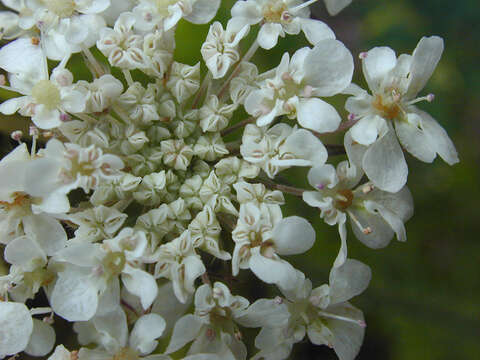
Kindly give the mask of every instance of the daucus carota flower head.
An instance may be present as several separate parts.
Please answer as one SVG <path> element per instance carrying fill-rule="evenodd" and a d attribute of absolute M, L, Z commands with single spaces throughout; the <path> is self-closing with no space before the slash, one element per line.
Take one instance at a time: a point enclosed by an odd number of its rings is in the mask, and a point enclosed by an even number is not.
<path fill-rule="evenodd" d="M 10 137 L 20 144 L 0 161 L 0 241 L 9 270 L 0 280 L 0 358 L 24 351 L 32 356 L 46 356 L 54 349 L 56 316 L 71 322 L 81 348 L 70 350 L 59 344 L 49 360 L 81 359 L 171 359 L 171 354 L 182 350 L 186 360 L 246 359 L 248 354 L 243 327 L 259 328 L 253 359 L 288 359 L 293 346 L 307 336 L 313 344 L 331 346 L 341 360 L 354 360 L 366 329 L 362 312 L 347 302 L 365 290 L 372 276 L 368 266 L 347 256 L 347 218 L 356 237 L 370 248 L 385 247 L 393 237 L 406 241 L 405 223 L 413 214 L 413 200 L 405 184 L 408 170 L 401 146 L 421 160 L 431 162 L 437 153 L 450 164 L 457 162 L 456 150 L 443 129 L 430 116 L 413 105 L 422 100 L 433 101 L 433 95 L 418 96 L 439 60 L 444 42 L 438 37 L 423 38 L 412 55 L 397 56 L 389 47 L 377 47 L 361 55 L 364 72 L 371 94 L 350 83 L 355 69 L 352 54 L 325 23 L 310 17 L 309 7 L 316 0 L 258 0 L 236 1 L 227 22 L 213 21 L 203 44 L 191 44 L 177 32 L 177 23 L 207 24 L 215 18 L 220 0 L 161 0 L 3 1 L 12 11 L 0 14 L 0 38 L 12 41 L 0 48 L 1 87 L 13 95 L 0 105 L 0 112 L 8 116 L 17 113 L 31 119 L 32 147 L 28 150 L 22 130 L 14 131 Z M 290 263 L 290 255 L 299 255 L 322 243 L 316 241 L 318 231 L 304 217 L 284 213 L 283 206 L 294 198 L 316 208 L 326 224 L 339 226 L 341 246 L 330 273 L 329 284 L 314 288 L 310 280 Z M 311 46 L 284 54 L 267 72 L 259 73 L 254 54 L 276 47 L 279 37 L 304 33 Z M 241 279 L 251 271 L 253 282 L 278 289 L 277 297 L 247 299 Z M 305 166 L 311 190 L 293 187 L 282 171 Z M 175 49 L 180 41 L 199 50 L 199 63 L 183 63 Z M 330 97 L 344 93 L 352 95 L 345 103 L 350 115 L 346 122 Z M 324 144 L 322 134 L 346 131 L 342 145 Z M 352 1 L 325 0 L 327 10 L 334 15 Z M 28 299 L 46 299 L 44 308 L 27 308 Z M 80 60 L 92 76 L 77 71 L 73 65 Z M 347 156 L 335 169 L 332 156 Z M 255 39 L 248 38 L 249 31 L 259 31 Z"/>

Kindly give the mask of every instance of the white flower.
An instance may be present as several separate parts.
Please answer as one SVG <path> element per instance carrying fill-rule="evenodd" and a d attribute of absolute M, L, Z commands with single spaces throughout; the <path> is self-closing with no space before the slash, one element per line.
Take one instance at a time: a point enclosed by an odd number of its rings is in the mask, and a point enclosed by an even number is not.
<path fill-rule="evenodd" d="M 351 82 L 353 71 L 353 59 L 351 54 L 341 42 L 332 39 L 319 41 L 313 49 L 305 48 L 296 51 L 290 60 L 289 54 L 285 53 L 280 64 L 272 75 L 260 83 L 260 88 L 251 92 L 245 100 L 245 110 L 250 114 L 257 117 L 257 126 L 264 126 L 270 124 L 277 116 L 286 115 L 290 118 L 295 118 L 302 127 L 320 132 L 329 132 L 337 129 L 341 119 L 334 107 L 319 98 L 320 97 L 333 96 L 343 91 Z"/>
<path fill-rule="evenodd" d="M 302 273 L 298 272 L 297 277 L 296 288 L 288 290 L 281 289 L 286 298 L 290 316 L 286 325 L 277 327 L 264 326 L 256 338 L 255 345 L 262 350 L 253 359 L 283 360 L 289 357 L 293 344 L 302 340 L 306 334 L 312 343 L 318 345 L 326 345 L 334 349 L 340 360 L 354 360 L 360 349 L 365 329 L 365 324 L 362 312 L 350 304 L 348 300 L 364 291 L 370 282 L 371 274 L 369 267 L 356 260 L 349 259 L 340 267 L 335 267 L 330 271 L 329 285 L 323 285 L 312 290 L 312 284 Z"/>
<path fill-rule="evenodd" d="M 318 20 L 314 20 L 309 18 L 310 13 L 307 6 L 312 2 L 304 5 L 301 0 L 249 0 L 245 1 L 237 1 L 231 11 L 233 19 L 238 22 L 251 25 L 263 22 L 258 35 L 257 40 L 260 46 L 265 49 L 272 49 L 277 43 L 279 36 L 284 37 L 285 33 L 295 35 L 303 31 L 309 42 L 314 45 L 319 41 L 325 39 L 334 39 L 335 36 L 332 30 L 324 23 Z"/>
<path fill-rule="evenodd" d="M 224 104 L 220 102 L 217 96 L 211 95 L 206 100 L 204 104 L 200 109 L 199 115 L 200 117 L 200 126 L 204 132 L 217 132 L 224 129 L 229 123 L 230 119 L 237 107 L 236 105 L 232 104 Z"/>
<path fill-rule="evenodd" d="M 189 230 L 183 232 L 181 236 L 159 247 L 155 257 L 156 261 L 155 268 L 155 277 L 165 277 L 173 282 L 175 295 L 180 302 L 185 303 L 188 295 L 195 291 L 194 284 L 195 279 L 204 273 L 206 269 L 199 255 L 196 254 L 193 246 L 193 242 Z"/>
<path fill-rule="evenodd" d="M 235 22 L 231 20 L 227 24 L 225 31 L 220 22 L 214 22 L 210 27 L 209 32 L 205 41 L 202 45 L 201 52 L 203 58 L 214 79 L 218 79 L 225 76 L 231 65 L 237 62 L 240 58 L 238 51 L 238 45 L 241 39 L 247 35 L 249 28 L 248 24 L 240 28 L 237 28 Z"/>
<path fill-rule="evenodd" d="M 138 28 L 143 31 L 150 31 L 156 27 L 163 25 L 163 29 L 167 31 L 175 26 L 181 18 L 185 18 L 186 20 L 195 24 L 203 24 L 207 23 L 215 16 L 220 4 L 220 0 L 168 0 L 159 2 L 154 0 L 140 0 L 138 5 L 132 10 L 135 16 Z"/>
<path fill-rule="evenodd" d="M 295 216 L 282 218 L 280 207 L 274 204 L 257 206 L 253 203 L 241 204 L 238 223 L 232 233 L 232 238 L 235 244 L 232 261 L 232 272 L 235 277 L 238 273 L 240 268 L 245 269 L 250 268 L 254 274 L 264 282 L 276 284 L 285 288 L 292 288 L 296 277 L 296 270 L 288 263 L 277 255 L 291 255 L 303 253 L 313 246 L 315 239 L 315 232 L 311 226 L 305 219 Z"/>
<path fill-rule="evenodd" d="M 284 123 L 279 123 L 268 129 L 263 129 L 251 124 L 246 126 L 242 139 L 242 144 L 240 148 L 240 152 L 245 160 L 257 166 L 261 167 L 270 178 L 274 178 L 277 173 L 292 166 L 317 166 L 326 162 L 328 156 L 327 151 L 322 142 L 309 131 L 304 129 L 291 128 L 290 126 Z"/>
<path fill-rule="evenodd" d="M 106 314 L 98 318 L 94 318 L 86 323 L 75 323 L 75 329 L 79 335 L 80 339 L 85 340 L 80 342 L 86 345 L 92 341 L 101 344 L 95 349 L 81 348 L 77 355 L 80 360 L 113 358 L 116 359 L 128 359 L 133 358 L 138 359 L 153 360 L 158 359 L 156 355 L 147 356 L 154 351 L 158 344 L 157 338 L 161 337 L 164 331 L 166 325 L 164 320 L 160 315 L 153 313 L 143 315 L 136 320 L 133 328 L 128 335 L 127 320 L 124 312 L 121 308 L 117 307 Z M 91 340 L 92 332 L 97 332 L 97 337 Z"/>
<path fill-rule="evenodd" d="M 225 284 L 216 281 L 213 286 L 205 284 L 198 288 L 195 295 L 195 313 L 185 315 L 176 322 L 166 353 L 173 353 L 188 343 L 193 341 L 188 352 L 189 355 L 204 353 L 212 353 L 223 354 L 222 358 L 231 360 L 238 359 L 246 359 L 247 354 L 245 345 L 241 341 L 241 334 L 236 323 L 249 327 L 259 327 L 263 325 L 277 326 L 286 323 L 286 305 L 278 304 L 273 300 L 261 299 L 250 305 L 248 300 L 240 296 L 233 296 Z"/>
<path fill-rule="evenodd" d="M 211 207 L 207 205 L 202 211 L 198 213 L 196 217 L 191 221 L 188 227 L 193 242 L 193 246 L 207 252 L 216 257 L 223 260 L 230 260 L 231 256 L 228 252 L 220 250 L 219 242 L 220 238 L 221 228 L 220 224 L 216 218 L 215 214 Z"/>
<path fill-rule="evenodd" d="M 25 116 L 31 116 L 32 120 L 39 128 L 48 129 L 58 127 L 62 122 L 62 114 L 67 112 L 78 113 L 84 111 L 86 96 L 72 84 L 73 76 L 69 71 L 64 68 L 64 62 L 60 63 L 52 72 L 51 78 L 49 78 L 46 58 L 41 47 L 30 38 L 21 38 L 4 46 L 0 51 L 0 67 L 10 73 L 9 78 L 11 89 L 26 96 L 13 98 L 4 102 L 0 106 L 0 112 L 7 115 L 11 115 L 18 111 Z"/>
<path fill-rule="evenodd" d="M 82 188 L 86 193 L 94 188 L 104 179 L 114 179 L 120 175 L 119 170 L 124 167 L 122 160 L 117 156 L 109 154 L 103 154 L 102 150 L 92 145 L 87 148 L 83 148 L 73 143 L 63 143 L 56 139 L 50 139 L 46 147 L 40 152 L 42 156 L 31 161 L 27 169 L 26 183 L 25 188 L 27 193 L 33 196 L 45 197 L 44 202 L 34 207 L 46 212 L 55 212 L 54 209 L 61 205 L 65 208 L 64 212 L 68 211 L 69 205 L 67 194 L 75 188 Z"/>
<path fill-rule="evenodd" d="M 345 91 L 355 96 L 347 100 L 346 109 L 360 119 L 349 131 L 352 140 L 365 147 L 359 165 L 364 169 L 366 174 L 375 185 L 386 191 L 396 192 L 405 185 L 408 171 L 402 151 L 394 134 L 395 133 L 403 148 L 422 161 L 432 162 L 438 153 L 450 166 L 459 160 L 454 146 L 445 131 L 431 116 L 412 105 L 422 100 L 433 101 L 433 94 L 417 98 L 417 95 L 425 85 L 432 74 L 443 52 L 443 40 L 435 36 L 421 38 L 412 55 L 402 54 L 397 58 L 394 51 L 387 47 L 377 47 L 361 55 L 364 75 L 371 90 L 372 95 L 356 86 L 352 86 Z"/>
<path fill-rule="evenodd" d="M 413 214 L 413 201 L 409 190 L 405 187 L 395 194 L 382 191 L 376 188 L 370 183 L 357 186 L 363 174 L 358 168 L 349 165 L 346 160 L 338 165 L 337 170 L 330 164 L 312 168 L 308 174 L 308 180 L 311 186 L 315 187 L 318 191 L 304 191 L 303 200 L 309 205 L 320 209 L 320 215 L 328 225 L 338 224 L 341 241 L 341 247 L 334 266 L 340 266 L 345 260 L 347 255 L 346 236 L 346 224 L 347 214 L 350 219 L 354 233 L 358 239 L 371 248 L 379 248 L 387 246 L 395 233 L 399 241 L 406 241 L 406 234 L 404 224 Z"/>
<path fill-rule="evenodd" d="M 119 97 L 123 90 L 123 86 L 121 82 L 110 74 L 106 74 L 90 83 L 82 80 L 77 83 L 78 87 L 85 89 L 86 93 L 86 106 L 84 111 L 87 113 L 101 113 L 112 105 L 113 101 Z"/>
<path fill-rule="evenodd" d="M 121 14 L 117 20 L 113 29 L 109 28 L 103 28 L 100 32 L 99 39 L 96 44 L 98 49 L 107 57 L 111 65 L 125 69 L 134 69 L 138 68 L 142 69 L 148 65 L 143 49 L 143 41 L 142 36 L 138 35 L 132 30 L 135 23 L 135 19 L 132 13 L 125 12 Z"/>

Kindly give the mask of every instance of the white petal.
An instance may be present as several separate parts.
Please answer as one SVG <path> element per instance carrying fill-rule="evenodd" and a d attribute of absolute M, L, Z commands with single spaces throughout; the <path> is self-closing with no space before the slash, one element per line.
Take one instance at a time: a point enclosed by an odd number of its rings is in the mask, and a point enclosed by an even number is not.
<path fill-rule="evenodd" d="M 155 339 L 159 338 L 164 332 L 166 325 L 165 320 L 159 315 L 152 313 L 141 316 L 136 322 L 130 336 L 130 347 L 138 351 L 142 355 L 150 354 L 156 347 L 158 343 Z"/>
<path fill-rule="evenodd" d="M 338 223 L 338 227 L 341 243 L 341 245 L 338 253 L 333 265 L 334 268 L 342 266 L 345 262 L 347 258 L 348 253 L 347 242 L 346 243 L 347 235 L 346 225 L 345 221 L 342 221 Z"/>
<path fill-rule="evenodd" d="M 459 162 L 458 154 L 453 143 L 449 137 L 446 131 L 440 126 L 438 122 L 434 119 L 427 113 L 422 111 L 417 111 L 422 118 L 421 125 L 427 138 L 431 148 L 446 162 L 450 165 L 452 165 Z"/>
<path fill-rule="evenodd" d="M 276 252 L 281 255 L 291 255 L 300 254 L 306 252 L 314 245 L 315 239 L 315 231 L 310 223 L 303 218 L 296 216 L 292 216 L 283 219 L 276 225 L 273 231 L 273 239 Z"/>
<path fill-rule="evenodd" d="M 317 44 L 319 41 L 327 39 L 335 39 L 335 35 L 328 25 L 321 21 L 313 19 L 305 18 L 301 18 L 301 27 L 308 41 L 313 45 Z"/>
<path fill-rule="evenodd" d="M 9 99 L 0 104 L 0 112 L 3 114 L 7 115 L 11 115 L 18 111 L 21 108 L 25 107 L 31 98 L 24 96 L 20 97 L 17 97 Z"/>
<path fill-rule="evenodd" d="M 426 162 L 431 163 L 436 156 L 435 150 L 431 145 L 428 138 L 425 133 L 420 127 L 422 121 L 419 115 L 412 113 L 408 113 L 408 121 L 395 121 L 395 129 L 399 140 L 402 145 L 407 151 L 420 160 Z"/>
<path fill-rule="evenodd" d="M 350 133 L 353 140 L 362 145 L 368 146 L 373 143 L 377 139 L 379 131 L 379 125 L 385 121 L 377 115 L 367 116 L 358 121 L 355 125 L 351 128 Z"/>
<path fill-rule="evenodd" d="M 330 289 L 330 304 L 340 303 L 348 300 L 362 293 L 367 288 L 371 278 L 371 269 L 366 265 L 354 259 L 347 259 L 342 266 L 332 268 L 329 281 Z"/>
<path fill-rule="evenodd" d="M 128 291 L 133 294 L 139 297 L 141 301 L 143 309 L 148 309 L 155 299 L 157 295 L 158 291 L 158 287 L 156 282 L 152 275 L 140 269 L 134 268 L 128 265 L 126 265 L 122 272 L 122 281 Z"/>
<path fill-rule="evenodd" d="M 28 74 L 39 80 L 48 78 L 46 61 L 46 57 L 43 53 L 41 46 L 33 44 L 30 37 L 21 38 L 11 42 L 4 46 L 0 50 L 0 67 L 10 73 Z"/>
<path fill-rule="evenodd" d="M 262 327 L 266 326 L 271 327 L 279 327 L 287 324 L 290 315 L 286 304 L 277 302 L 273 299 L 259 299 L 251 305 L 239 316 L 235 317 L 235 322 L 245 327 Z"/>
<path fill-rule="evenodd" d="M 261 21 L 263 17 L 262 15 L 261 8 L 256 2 L 242 1 L 236 1 L 231 10 L 232 18 L 237 17 L 241 18 L 247 23 L 251 25 L 255 24 Z"/>
<path fill-rule="evenodd" d="M 366 58 L 362 62 L 363 72 L 370 89 L 376 93 L 380 88 L 387 74 L 396 67 L 397 60 L 395 52 L 390 47 L 376 47 L 367 52 Z"/>
<path fill-rule="evenodd" d="M 336 15 L 353 1 L 351 0 L 324 0 L 327 10 L 331 16 Z"/>
<path fill-rule="evenodd" d="M 422 37 L 412 55 L 412 61 L 410 71 L 409 80 L 410 80 L 406 96 L 409 99 L 413 99 L 421 89 L 423 89 L 436 67 L 441 57 L 444 47 L 443 39 L 437 36 L 433 36 L 429 37 Z"/>
<path fill-rule="evenodd" d="M 287 262 L 279 258 L 273 259 L 268 258 L 262 255 L 258 252 L 253 252 L 249 262 L 250 268 L 258 278 L 267 283 L 271 284 L 275 284 L 283 288 L 288 289 L 295 287 L 297 278 L 295 269 Z"/>
<path fill-rule="evenodd" d="M 37 104 L 35 107 L 35 112 L 33 116 L 32 115 L 32 120 L 35 125 L 41 129 L 51 129 L 60 126 L 62 123 L 60 117 L 60 110 L 56 109 L 51 110 L 46 108 L 43 104 Z"/>
<path fill-rule="evenodd" d="M 152 306 L 152 313 L 158 314 L 164 318 L 167 326 L 165 331 L 169 332 L 179 318 L 186 312 L 190 305 L 193 298 L 193 296 L 188 297 L 185 304 L 179 302 L 176 297 L 173 290 L 172 282 L 171 281 L 159 286 L 158 294 Z"/>
<path fill-rule="evenodd" d="M 348 49 L 339 41 L 335 40 L 322 40 L 314 46 L 312 50 L 308 55 L 305 62 L 305 82 L 315 88 L 315 95 L 320 96 L 331 96 L 339 93 L 345 89 L 350 83 L 352 78 L 354 66 L 352 56 Z"/>
<path fill-rule="evenodd" d="M 211 21 L 215 16 L 217 12 L 221 2 L 221 0 L 198 0 L 193 3 L 192 13 L 184 17 L 188 21 L 195 24 L 205 24 Z"/>
<path fill-rule="evenodd" d="M 328 155 L 326 148 L 320 140 L 309 131 L 304 129 L 298 129 L 287 138 L 285 142 L 281 147 L 280 153 L 286 152 L 294 155 L 296 159 L 272 160 L 272 164 L 276 166 L 320 166 L 326 162 Z"/>
<path fill-rule="evenodd" d="M 321 185 L 324 187 L 332 188 L 336 186 L 339 181 L 337 175 L 335 168 L 330 164 L 325 164 L 325 165 L 313 167 L 308 174 L 308 178 L 309 184 L 313 187 L 317 189 L 318 186 Z"/>
<path fill-rule="evenodd" d="M 62 92 L 62 96 L 61 103 L 63 108 L 68 112 L 75 113 L 79 113 L 85 110 L 86 98 L 82 92 L 74 90 L 69 89 Z"/>
<path fill-rule="evenodd" d="M 354 360 L 358 353 L 363 342 L 365 327 L 354 323 L 340 320 L 332 320 L 328 319 L 328 326 L 330 330 L 334 335 L 333 342 L 333 347 L 340 360 Z M 363 314 L 360 310 L 347 303 L 337 305 L 333 306 L 328 309 L 333 314 L 346 317 L 360 321 L 364 320 Z"/>
<path fill-rule="evenodd" d="M 406 231 L 402 219 L 397 215 L 393 212 L 383 206 L 372 201 L 365 201 L 365 208 L 371 212 L 375 212 L 379 214 L 384 220 L 392 229 L 395 233 L 399 241 L 406 241 Z"/>
<path fill-rule="evenodd" d="M 363 208 L 359 207 L 355 209 L 352 208 L 350 211 L 361 224 L 363 228 L 359 228 L 358 223 L 353 221 L 350 216 L 350 222 L 354 233 L 357 238 L 358 239 L 367 246 L 373 249 L 385 248 L 393 237 L 394 233 L 391 228 L 382 217 Z M 366 234 L 363 230 L 368 226 L 372 232 Z"/>
<path fill-rule="evenodd" d="M 89 335 L 94 339 L 101 334 L 106 336 L 108 338 L 109 347 L 125 347 L 127 344 L 128 333 L 127 318 L 123 309 L 117 303 L 114 308 L 110 308 L 108 312 L 104 312 L 102 315 L 96 314 L 92 320 L 94 327 Z"/>
<path fill-rule="evenodd" d="M 322 133 L 335 131 L 338 127 L 341 121 L 341 117 L 333 106 L 318 98 L 310 98 L 309 100 L 301 99 L 297 109 L 297 116 L 298 122 L 302 127 Z"/>
<path fill-rule="evenodd" d="M 201 322 L 199 318 L 191 314 L 187 314 L 176 322 L 171 338 L 170 342 L 165 352 L 168 354 L 176 351 L 197 337 L 201 328 L 203 327 L 203 323 Z"/>
<path fill-rule="evenodd" d="M 98 291 L 94 284 L 89 279 L 84 276 L 80 276 L 72 271 L 61 273 L 60 272 L 51 296 L 51 304 L 52 308 L 55 313 L 69 321 L 86 321 L 90 319 L 94 316 L 97 309 L 98 301 Z"/>
<path fill-rule="evenodd" d="M 67 236 L 63 226 L 55 219 L 50 216 L 43 214 L 42 214 L 25 217 L 23 221 L 25 229 L 25 233 L 35 239 L 46 254 L 46 255 L 51 256 L 55 254 L 58 250 L 62 249 L 66 246 Z"/>
<path fill-rule="evenodd" d="M 367 149 L 363 158 L 363 168 L 367 176 L 376 186 L 385 191 L 396 192 L 400 190 L 405 184 L 407 180 L 408 168 L 401 148 L 393 131 L 390 129 Z"/>
<path fill-rule="evenodd" d="M 27 307 L 23 303 L 7 302 L 2 301 L 0 304 L 0 328 L 2 332 L 0 338 L 0 359 L 7 355 L 12 355 L 24 350 L 28 343 L 33 329 L 33 320 Z"/>
<path fill-rule="evenodd" d="M 47 355 L 53 348 L 56 339 L 55 332 L 51 326 L 46 323 L 42 321 L 37 319 L 33 319 L 33 331 L 31 336 L 30 341 L 25 349 L 26 353 L 32 356 L 38 357 Z"/>
<path fill-rule="evenodd" d="M 261 48 L 269 50 L 276 46 L 278 41 L 278 37 L 283 33 L 282 25 L 275 23 L 265 23 L 260 29 L 258 35 L 257 40 Z"/>
<path fill-rule="evenodd" d="M 26 270 L 31 268 L 32 262 L 36 261 L 41 260 L 43 264 L 46 264 L 46 258 L 45 254 L 36 242 L 31 237 L 27 236 L 21 236 L 9 242 L 5 248 L 4 255 L 4 260 L 13 265 L 21 266 Z"/>

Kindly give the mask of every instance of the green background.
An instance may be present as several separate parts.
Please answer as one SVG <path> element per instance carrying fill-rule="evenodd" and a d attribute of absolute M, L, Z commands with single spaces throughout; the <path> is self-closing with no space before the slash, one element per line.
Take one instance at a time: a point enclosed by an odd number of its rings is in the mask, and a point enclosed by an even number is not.
<path fill-rule="evenodd" d="M 480 224 L 479 208 L 480 194 L 480 73 L 478 69 L 480 61 L 480 6 L 478 0 L 460 0 L 455 2 L 446 0 L 354 0 L 352 4 L 336 17 L 328 17 L 321 0 L 312 7 L 312 16 L 327 22 L 356 58 L 358 53 L 376 46 L 390 46 L 399 53 L 411 53 L 422 36 L 437 35 L 445 39 L 445 51 L 438 67 L 423 93 L 435 93 L 436 97 L 433 103 L 423 103 L 419 106 L 436 118 L 448 132 L 459 152 L 460 163 L 451 167 L 438 158 L 431 164 L 423 163 L 407 155 L 410 170 L 408 185 L 415 200 L 415 216 L 406 224 L 408 240 L 405 244 L 394 240 L 386 249 L 374 250 L 366 248 L 349 233 L 349 256 L 367 263 L 373 269 L 373 279 L 367 291 L 352 302 L 365 312 L 367 325 L 365 341 L 358 360 L 421 360 L 480 359 Z M 319 219 L 317 211 L 289 197 L 286 214 L 296 213 L 309 219 L 317 230 L 317 240 L 313 249 L 306 254 L 289 258 L 294 265 L 312 279 L 315 287 L 328 281 L 328 273 L 339 246 L 337 228 L 328 226 Z M 208 26 L 194 26 L 182 21 L 178 27 L 176 60 L 192 64 L 200 59 L 199 48 L 208 31 Z M 259 51 L 253 59 L 264 70 L 276 67 L 284 51 L 292 51 L 307 44 L 301 36 L 282 39 L 274 52 Z M 305 342 L 297 345 L 291 359 L 335 359 L 333 352 L 325 347 L 314 347 Z M 5 154 L 15 146 L 8 136 L 11 130 L 25 127 L 25 122 L 18 118 L 2 118 L 1 154 Z M 247 275 L 240 277 L 242 288 L 258 296 L 260 283 Z M 305 187 L 305 170 L 286 171 L 289 181 Z M 233 1 L 224 1 L 219 15 L 223 22 Z M 354 82 L 365 85 L 358 65 Z M 326 138 L 324 142 L 339 143 L 342 138 Z M 345 98 L 332 99 L 342 109 Z"/>

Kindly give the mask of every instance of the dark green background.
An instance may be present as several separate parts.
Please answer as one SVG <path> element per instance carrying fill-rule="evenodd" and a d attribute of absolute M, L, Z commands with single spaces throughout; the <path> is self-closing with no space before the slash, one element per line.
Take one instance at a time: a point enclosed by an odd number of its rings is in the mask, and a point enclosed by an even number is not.
<path fill-rule="evenodd" d="M 415 200 L 415 215 L 407 224 L 408 243 L 393 242 L 384 250 L 370 250 L 349 234 L 349 256 L 369 264 L 373 271 L 373 278 L 368 290 L 352 302 L 364 311 L 367 322 L 366 337 L 358 360 L 423 360 L 480 359 L 480 235 L 479 201 L 480 197 L 480 74 L 478 67 L 480 60 L 480 6 L 478 0 L 460 0 L 455 2 L 446 0 L 354 0 L 352 5 L 333 19 L 325 13 L 322 1 L 311 7 L 314 16 L 328 23 L 357 58 L 358 53 L 376 46 L 390 46 L 399 53 L 411 53 L 421 36 L 438 35 L 445 39 L 445 52 L 436 71 L 423 93 L 435 92 L 436 98 L 432 104 L 422 103 L 420 107 L 434 116 L 448 132 L 459 152 L 460 163 L 451 167 L 438 158 L 433 164 L 425 164 L 407 155 L 410 171 L 408 183 Z M 317 287 L 327 281 L 329 270 L 338 249 L 339 242 L 336 228 L 327 226 L 319 219 L 317 211 L 289 197 L 289 204 L 286 213 L 296 213 L 309 219 L 317 230 L 317 240 L 313 249 L 305 255 L 288 258 L 295 266 L 306 273 Z M 194 26 L 182 21 L 177 32 L 177 60 L 192 64 L 200 59 L 199 50 L 209 26 Z M 306 44 L 302 35 L 298 37 L 282 39 L 274 52 L 259 51 L 253 59 L 263 71 L 277 65 L 284 51 L 292 51 Z M 313 347 L 306 343 L 297 344 L 291 359 L 335 359 L 333 352 L 325 347 Z M 4 118 L 0 125 L 3 130 L 1 149 L 3 155 L 15 145 L 7 138 L 10 130 L 25 126 L 21 119 Z M 294 183 L 305 186 L 305 170 L 287 171 L 287 177 Z M 219 14 L 224 20 L 233 1 L 223 1 L 224 5 Z M 243 285 L 258 295 L 257 283 L 252 276 L 244 278 L 256 282 Z M 364 85 L 360 67 L 356 68 L 355 82 Z M 342 109 L 345 97 L 332 100 Z M 339 143 L 341 138 L 326 138 L 326 142 Z"/>

